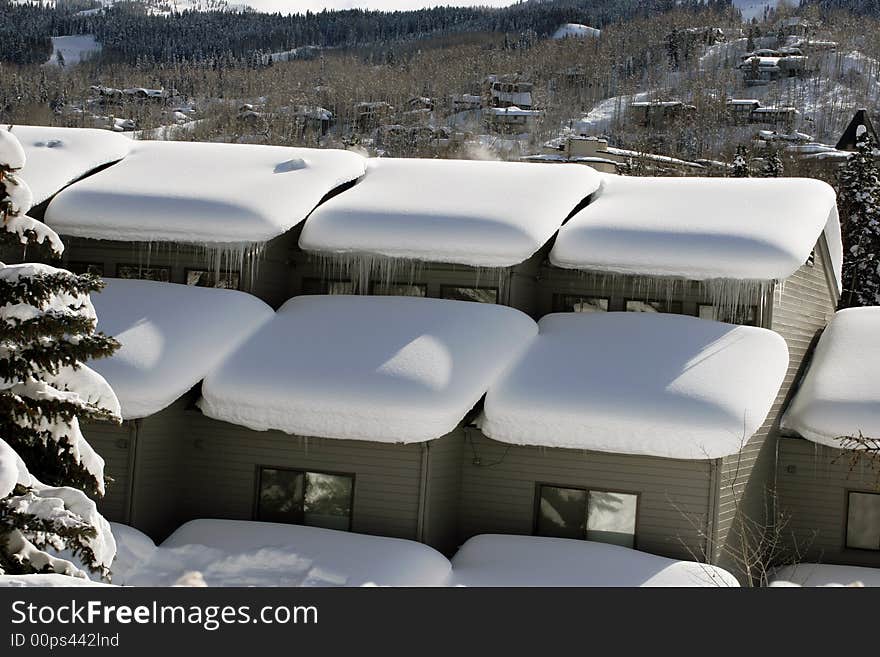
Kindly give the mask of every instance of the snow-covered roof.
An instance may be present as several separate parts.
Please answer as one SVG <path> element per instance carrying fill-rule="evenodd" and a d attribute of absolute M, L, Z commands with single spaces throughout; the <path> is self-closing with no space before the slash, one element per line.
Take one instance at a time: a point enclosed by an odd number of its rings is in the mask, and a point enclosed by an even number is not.
<path fill-rule="evenodd" d="M 793 178 L 766 179 L 732 178 L 669 178 L 627 177 L 604 173 L 602 184 L 593 201 L 560 229 L 549 259 L 553 264 L 562 268 L 594 270 L 637 275 L 680 277 L 695 280 L 717 279 L 760 280 L 785 279 L 796 271 L 807 259 L 823 230 L 828 226 L 829 245 L 839 238 L 835 193 L 829 185 L 818 180 Z M 834 269 L 839 273 L 838 257 Z"/>
<path fill-rule="evenodd" d="M 14 125 L 11 132 L 20 140 L 28 161 L 20 174 L 30 187 L 34 195 L 33 204 L 38 204 L 50 198 L 66 186 L 98 168 L 123 159 L 128 153 L 132 143 L 129 139 L 107 130 Z"/>
<path fill-rule="evenodd" d="M 771 586 L 785 586 L 826 587 L 860 585 L 867 587 L 880 587 L 880 568 L 864 567 L 845 565 L 810 563 L 798 563 L 780 568 L 774 575 L 771 582 Z"/>
<path fill-rule="evenodd" d="M 415 159 L 382 159 L 368 160 L 366 176 L 354 187 L 322 204 L 307 220 L 300 238 L 300 246 L 306 250 L 330 254 L 363 254 L 480 266 L 511 266 L 526 260 L 548 241 L 575 207 L 599 187 L 599 175 L 589 168 L 577 166 L 538 167 L 524 163 Z"/>
<path fill-rule="evenodd" d="M 777 394 L 788 365 L 788 350 L 782 337 L 769 330 L 747 326 L 737 326 L 680 315 L 614 312 L 593 314 L 561 313 L 544 316 L 539 323 L 540 334 L 523 356 L 488 391 L 480 424 L 484 433 L 495 440 L 513 444 L 571 448 L 684 459 L 710 459 L 736 453 L 763 423 Z"/>
<path fill-rule="evenodd" d="M 334 189 L 363 175 L 365 159 L 357 154 L 340 150 L 293 148 L 275 146 L 180 142 L 128 142 L 132 151 L 121 163 L 73 185 L 53 199 L 46 211 L 46 222 L 62 234 L 97 239 L 144 241 L 181 241 L 195 243 L 249 244 L 271 240 L 301 222 L 323 197 Z"/>
<path fill-rule="evenodd" d="M 106 378 L 119 398 L 124 419 L 140 418 L 159 412 L 184 394 L 273 315 L 272 309 L 259 299 L 243 292 L 139 280 L 105 279 L 105 290 L 91 296 L 98 318 L 98 329 L 121 342 L 121 348 L 110 357 L 89 362 L 90 366 Z"/>
<path fill-rule="evenodd" d="M 275 317 L 204 381 L 200 406 L 206 415 L 259 430 L 275 429 L 298 435 L 397 443 L 419 442 L 439 438 L 453 430 L 501 373 L 538 333 L 534 321 L 521 312 L 505 306 L 457 301 L 406 297 L 306 296 L 292 299 L 279 309 Z"/>
<path fill-rule="evenodd" d="M 624 547 L 591 541 L 533 536 L 507 535 L 480 535 L 467 540 L 453 558 L 453 586 L 495 587 L 739 587 L 738 582 L 730 573 L 716 566 L 667 558 Z"/>
<path fill-rule="evenodd" d="M 449 560 L 431 547 L 414 541 L 296 525 L 246 521 L 199 519 L 183 524 L 146 559 L 128 571 L 122 583 L 135 586 L 169 586 L 188 572 L 200 572 L 207 586 L 443 586 L 447 584 L 451 569 Z"/>
<path fill-rule="evenodd" d="M 839 437 L 864 435 L 869 438 L 880 439 L 880 306 L 840 310 L 826 328 L 817 345 L 809 368 L 799 389 L 783 417 L 782 426 L 812 441 L 836 447 L 843 445 Z"/>

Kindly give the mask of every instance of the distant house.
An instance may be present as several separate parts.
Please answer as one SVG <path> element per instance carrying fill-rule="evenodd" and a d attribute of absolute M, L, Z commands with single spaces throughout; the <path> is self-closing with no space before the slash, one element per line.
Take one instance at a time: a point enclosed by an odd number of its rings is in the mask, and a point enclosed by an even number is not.
<path fill-rule="evenodd" d="M 529 132 L 535 123 L 544 113 L 539 110 L 525 109 L 515 106 L 507 106 L 505 107 L 491 107 L 483 110 L 484 118 L 487 128 L 493 132 L 517 134 Z"/>
<path fill-rule="evenodd" d="M 638 101 L 630 103 L 630 111 L 635 122 L 641 126 L 661 129 L 673 122 L 683 120 L 696 111 L 696 107 L 680 101 Z"/>
<path fill-rule="evenodd" d="M 500 76 L 492 75 L 487 77 L 485 83 L 488 88 L 489 108 L 510 108 L 514 107 L 523 110 L 531 110 L 534 105 L 532 94 L 533 90 L 533 83 L 521 80 L 518 75 L 506 75 Z"/>
<path fill-rule="evenodd" d="M 374 129 L 379 125 L 387 122 L 394 110 L 393 106 L 389 103 L 382 101 L 374 102 L 360 102 L 355 105 L 355 124 L 358 131 L 364 133 Z"/>
<path fill-rule="evenodd" d="M 753 123 L 758 123 L 774 125 L 782 125 L 788 128 L 792 127 L 800 113 L 793 107 L 782 107 L 765 106 L 754 109 L 749 116 L 749 121 Z"/>
<path fill-rule="evenodd" d="M 146 280 L 111 280 L 105 295 L 94 295 L 102 326 L 125 346 L 116 356 L 95 362 L 123 400 L 124 425 L 87 431 L 117 482 L 101 505 L 110 518 L 134 524 L 158 539 L 191 518 L 260 519 L 416 539 L 450 552 L 477 533 L 538 534 L 612 543 L 733 568 L 742 527 L 765 522 L 765 487 L 777 477 L 778 422 L 815 340 L 838 304 L 842 251 L 833 189 L 817 180 L 629 177 L 601 175 L 586 166 L 362 157 L 343 151 L 220 144 L 131 142 L 121 162 L 57 191 L 77 176 L 69 166 L 48 202 L 44 218 L 68 240 L 64 265 Z M 36 181 L 67 165 L 44 154 L 27 178 Z M 30 155 L 56 132 L 39 127 L 25 146 Z M 200 258 L 221 257 L 216 269 Z"/>
<path fill-rule="evenodd" d="M 744 82 L 748 85 L 764 84 L 768 82 L 784 78 L 801 76 L 806 72 L 807 57 L 797 55 L 771 56 L 751 55 L 738 65 L 743 73 Z"/>
<path fill-rule="evenodd" d="M 726 107 L 730 117 L 733 122 L 739 124 L 749 123 L 752 112 L 761 106 L 761 102 L 756 99 L 730 99 L 726 101 Z"/>
<path fill-rule="evenodd" d="M 856 150 L 857 139 L 861 131 L 866 130 L 876 144 L 880 145 L 880 140 L 875 130 L 867 109 L 858 109 L 844 131 L 836 145 L 836 150 L 855 152 Z"/>

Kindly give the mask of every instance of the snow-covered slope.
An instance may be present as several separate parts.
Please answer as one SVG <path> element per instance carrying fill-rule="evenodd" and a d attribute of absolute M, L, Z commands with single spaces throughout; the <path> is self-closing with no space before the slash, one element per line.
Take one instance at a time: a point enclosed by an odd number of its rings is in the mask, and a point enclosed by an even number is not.
<path fill-rule="evenodd" d="M 301 248 L 325 254 L 363 254 L 490 267 L 512 266 L 526 260 L 550 239 L 568 215 L 599 186 L 599 175 L 589 167 L 566 165 L 548 167 L 522 163 L 425 159 L 373 159 L 368 161 L 366 175 L 356 186 L 324 203 L 307 220 L 300 239 Z"/>
<path fill-rule="evenodd" d="M 110 131 L 91 129 L 14 125 L 11 132 L 19 139 L 27 157 L 27 163 L 20 173 L 21 178 L 27 182 L 33 192 L 35 205 L 43 202 L 71 183 L 97 168 L 122 159 L 127 155 L 132 144 L 130 140 Z"/>
<path fill-rule="evenodd" d="M 272 309 L 256 297 L 237 291 L 136 280 L 106 279 L 107 287 L 100 293 L 91 296 L 98 316 L 98 329 L 116 338 L 122 346 L 112 357 L 93 361 L 89 364 L 108 380 L 120 400 L 123 419 L 136 419 L 158 412 L 172 403 L 191 388 L 254 332 L 273 317 Z"/>
<path fill-rule="evenodd" d="M 359 155 L 341 150 L 293 148 L 274 146 L 179 142 L 132 142 L 118 136 L 132 149 L 121 163 L 73 185 L 53 199 L 46 211 L 46 222 L 65 235 L 99 239 L 143 241 L 179 241 L 195 243 L 248 244 L 267 241 L 282 234 L 303 220 L 328 192 L 363 175 L 366 161 Z"/>
<path fill-rule="evenodd" d="M 415 541 L 375 536 L 304 526 L 270 523 L 207 519 L 190 521 L 179 528 L 148 558 L 130 570 L 121 583 L 138 586 L 168 586 L 188 572 L 200 572 L 208 586 L 442 586 L 447 584 L 451 569 L 448 559 L 434 549 Z"/>
<path fill-rule="evenodd" d="M 520 311 L 500 305 L 408 297 L 334 296 L 305 296 L 292 299 L 279 309 L 276 316 L 204 381 L 199 406 L 207 416 L 259 430 L 275 429 L 298 435 L 397 443 L 419 442 L 439 438 L 453 430 L 499 375 L 517 357 L 538 332 L 534 321 Z"/>
<path fill-rule="evenodd" d="M 683 459 L 712 459 L 736 453 L 762 424 L 778 392 L 788 365 L 788 350 L 782 337 L 769 330 L 746 326 L 737 326 L 679 315 L 617 312 L 613 313 L 560 313 L 544 316 L 539 323 L 540 334 L 524 355 L 487 393 L 481 425 L 484 434 L 496 440 L 514 444 L 572 448 Z"/>
<path fill-rule="evenodd" d="M 742 178 L 668 178 L 628 177 L 606 174 L 593 202 L 574 216 L 559 232 L 550 256 L 551 263 L 560 267 L 640 275 L 678 277 L 694 280 L 726 279 L 747 280 L 783 280 L 795 272 L 807 259 L 817 240 L 830 220 L 839 237 L 834 189 L 820 180 L 792 178 L 766 179 Z"/>
<path fill-rule="evenodd" d="M 569 23 L 561 26 L 552 35 L 552 39 L 598 37 L 601 35 L 601 30 L 581 24 L 573 23 Z"/>
<path fill-rule="evenodd" d="M 862 435 L 880 440 L 880 307 L 842 309 L 835 315 L 818 342 L 809 369 L 782 420 L 782 426 L 812 441 L 834 447 L 842 447 L 841 437 Z"/>
<path fill-rule="evenodd" d="M 738 582 L 730 573 L 716 566 L 666 558 L 624 547 L 589 541 L 533 536 L 501 535 L 479 535 L 468 540 L 453 558 L 453 586 L 509 587 L 739 587 Z"/>
<path fill-rule="evenodd" d="M 52 53 L 46 63 L 50 65 L 60 65 L 58 54 L 61 54 L 65 66 L 71 66 L 79 63 L 83 60 L 101 51 L 101 44 L 97 42 L 94 35 L 75 35 L 51 37 L 53 49 Z"/>

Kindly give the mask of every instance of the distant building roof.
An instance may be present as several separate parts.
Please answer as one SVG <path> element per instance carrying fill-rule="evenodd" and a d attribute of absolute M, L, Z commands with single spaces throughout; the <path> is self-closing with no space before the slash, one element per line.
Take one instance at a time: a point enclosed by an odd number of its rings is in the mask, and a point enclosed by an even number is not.
<path fill-rule="evenodd" d="M 857 110 L 847 127 L 844 131 L 836 145 L 836 150 L 851 151 L 856 151 L 857 139 L 859 135 L 859 127 L 863 125 L 876 144 L 880 144 L 880 141 L 869 116 L 865 108 Z"/>

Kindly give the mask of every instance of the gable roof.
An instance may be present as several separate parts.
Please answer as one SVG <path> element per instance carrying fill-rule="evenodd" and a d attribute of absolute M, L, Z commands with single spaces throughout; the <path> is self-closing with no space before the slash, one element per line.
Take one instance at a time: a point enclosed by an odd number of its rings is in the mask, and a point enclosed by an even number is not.
<path fill-rule="evenodd" d="M 844 131 L 835 147 L 837 150 L 852 151 L 856 150 L 857 139 L 859 135 L 859 127 L 864 126 L 876 144 L 880 144 L 880 141 L 866 109 L 862 108 L 857 110 L 847 127 Z"/>

